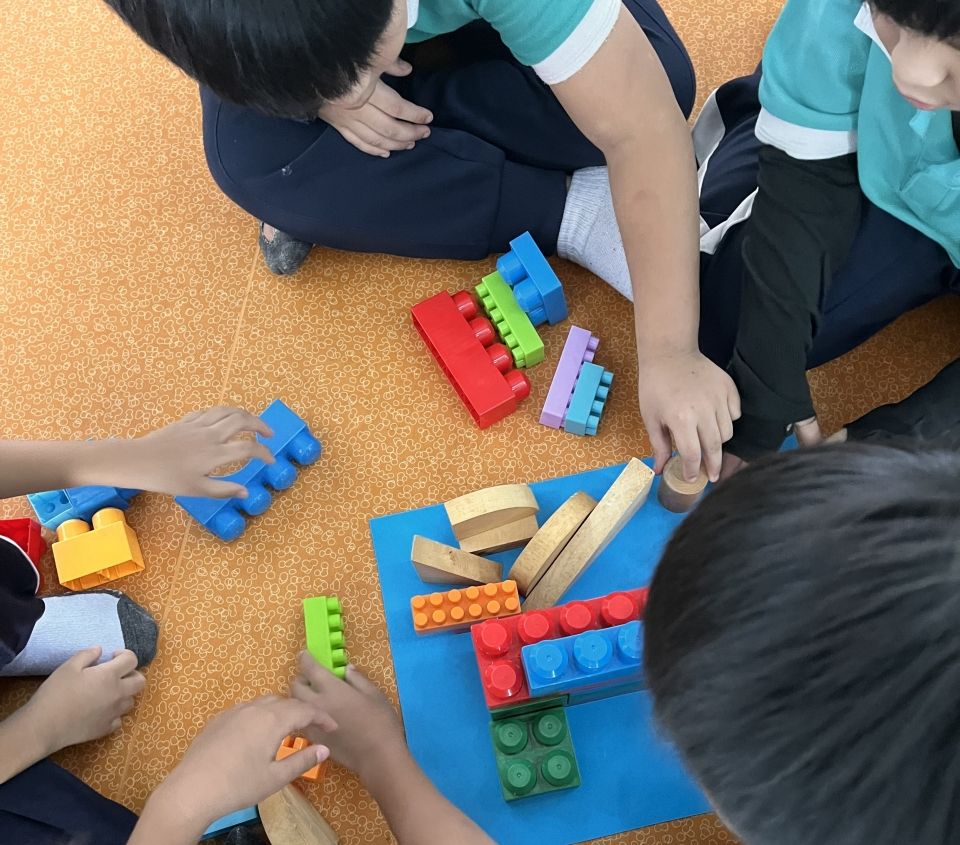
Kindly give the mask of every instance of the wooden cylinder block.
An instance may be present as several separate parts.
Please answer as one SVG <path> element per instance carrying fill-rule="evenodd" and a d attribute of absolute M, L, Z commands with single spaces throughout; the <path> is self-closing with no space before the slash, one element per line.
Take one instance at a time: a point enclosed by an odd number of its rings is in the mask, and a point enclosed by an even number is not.
<path fill-rule="evenodd" d="M 666 509 L 675 513 L 685 513 L 692 509 L 702 496 L 708 482 L 707 476 L 702 466 L 698 478 L 693 482 L 689 482 L 684 479 L 682 471 L 682 464 L 679 456 L 674 456 L 666 464 L 663 471 L 658 491 L 658 498 L 661 505 Z"/>

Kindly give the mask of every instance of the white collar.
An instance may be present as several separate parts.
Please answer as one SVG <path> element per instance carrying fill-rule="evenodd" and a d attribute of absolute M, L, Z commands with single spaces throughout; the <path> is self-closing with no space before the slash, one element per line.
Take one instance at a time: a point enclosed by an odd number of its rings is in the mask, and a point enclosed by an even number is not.
<path fill-rule="evenodd" d="M 888 59 L 892 61 L 889 53 L 878 35 L 868 3 L 864 2 L 861 7 L 854 21 L 855 27 L 868 36 L 881 50 Z M 418 0 L 408 0 L 408 2 L 418 2 Z"/>
<path fill-rule="evenodd" d="M 417 22 L 419 10 L 419 0 L 406 0 L 407 8 L 407 26 L 408 30 L 413 28 Z"/>

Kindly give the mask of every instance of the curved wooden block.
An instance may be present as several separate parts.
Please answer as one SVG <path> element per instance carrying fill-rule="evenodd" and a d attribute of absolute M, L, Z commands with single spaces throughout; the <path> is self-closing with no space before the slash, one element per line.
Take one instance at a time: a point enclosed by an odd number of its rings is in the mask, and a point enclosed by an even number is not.
<path fill-rule="evenodd" d="M 444 506 L 452 527 L 455 537 L 459 540 L 535 515 L 539 509 L 535 496 L 527 484 L 512 484 L 493 487 L 467 494 L 447 502 Z"/>
<path fill-rule="evenodd" d="M 518 557 L 510 571 L 510 577 L 516 581 L 521 595 L 527 595 L 537 584 L 596 506 L 596 500 L 581 491 L 572 496 L 556 510 L 533 537 Z"/>
<path fill-rule="evenodd" d="M 336 834 L 306 797 L 294 785 L 287 785 L 278 792 L 258 803 L 258 810 L 264 831 L 272 845 L 338 845 L 339 840 Z"/>
<path fill-rule="evenodd" d="M 654 472 L 638 459 L 632 458 L 537 585 L 529 594 L 523 606 L 524 611 L 552 607 L 601 553 L 644 503 L 650 491 L 654 478 Z"/>
<path fill-rule="evenodd" d="M 421 580 L 428 583 L 459 585 L 478 585 L 502 581 L 502 565 L 494 561 L 489 561 L 477 555 L 417 535 L 412 539 L 411 560 Z"/>
<path fill-rule="evenodd" d="M 666 509 L 675 513 L 684 513 L 688 511 L 699 501 L 708 483 L 708 478 L 702 466 L 698 478 L 693 482 L 687 482 L 684 478 L 682 472 L 682 464 L 678 455 L 669 459 L 663 470 L 658 491 L 658 498 L 661 505 Z"/>
<path fill-rule="evenodd" d="M 494 528 L 471 536 L 460 541 L 461 550 L 477 554 L 492 553 L 525 545 L 537 532 L 539 527 L 535 516 L 529 516 L 512 523 Z"/>

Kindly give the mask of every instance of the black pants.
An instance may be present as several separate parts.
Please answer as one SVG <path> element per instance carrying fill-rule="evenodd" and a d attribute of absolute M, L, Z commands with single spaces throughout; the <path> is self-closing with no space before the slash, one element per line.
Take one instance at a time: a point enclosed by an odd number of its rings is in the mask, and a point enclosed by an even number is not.
<path fill-rule="evenodd" d="M 567 174 L 584 167 L 604 164 L 603 155 L 575 126 L 548 87 L 509 54 L 492 28 L 485 24 L 469 26 L 445 38 L 455 59 L 437 70 L 417 69 L 416 51 L 409 55 L 415 70 L 409 77 L 390 81 L 404 97 L 430 110 L 434 116 L 430 137 L 385 159 L 359 152 L 323 121 L 304 123 L 273 118 L 222 101 L 208 90 L 202 90 L 204 146 L 211 173 L 224 193 L 252 215 L 304 241 L 341 249 L 430 258 L 478 259 L 508 249 L 508 240 L 528 229 L 545 252 L 554 253 L 565 201 Z M 692 109 L 695 87 L 693 69 L 686 51 L 655 0 L 623 0 L 656 49 L 685 115 Z"/>
<path fill-rule="evenodd" d="M 753 132 L 760 109 L 758 94 L 760 69 L 755 74 L 726 83 L 708 100 L 693 132 L 700 166 L 701 252 L 701 351 L 723 367 L 729 362 L 736 336 L 743 272 L 742 247 L 746 226 L 742 216 L 756 187 L 760 143 Z M 860 229 L 845 264 L 836 272 L 822 305 L 822 320 L 808 359 L 808 367 L 816 367 L 853 349 L 899 316 L 943 294 L 960 290 L 957 270 L 940 244 L 864 199 Z"/>

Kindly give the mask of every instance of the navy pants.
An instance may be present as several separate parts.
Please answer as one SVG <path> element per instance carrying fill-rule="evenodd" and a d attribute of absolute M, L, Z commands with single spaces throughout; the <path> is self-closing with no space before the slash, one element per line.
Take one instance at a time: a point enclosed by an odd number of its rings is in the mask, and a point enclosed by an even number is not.
<path fill-rule="evenodd" d="M 822 303 L 822 321 L 807 363 L 812 369 L 854 348 L 901 315 L 945 293 L 960 291 L 958 272 L 944 249 L 936 242 L 872 204 L 864 196 L 861 225 L 846 263 L 837 272 Z M 757 187 L 758 152 L 761 145 L 753 133 L 760 108 L 758 96 L 760 69 L 755 74 L 726 83 L 707 101 L 694 134 L 701 166 L 700 218 L 711 230 L 723 226 Z M 744 221 L 729 226 L 713 252 L 701 251 L 701 321 L 700 342 L 702 351 L 722 367 L 730 361 L 736 335 L 743 275 L 742 246 L 746 226 Z"/>
<path fill-rule="evenodd" d="M 496 34 L 487 24 L 476 24 L 403 53 L 415 66 L 410 77 L 388 81 L 407 99 L 429 109 L 434 115 L 430 137 L 385 159 L 359 152 L 323 121 L 304 123 L 267 117 L 221 100 L 208 90 L 202 90 L 204 147 L 211 173 L 223 192 L 250 214 L 299 239 L 339 249 L 431 258 L 477 259 L 508 250 L 508 240 L 528 229 L 545 252 L 554 253 L 566 196 L 566 176 L 574 170 L 605 163 L 602 154 L 575 126 L 548 87 L 509 54 Z M 655 0 L 623 0 L 657 51 L 685 115 L 692 109 L 695 90 L 693 69 L 686 51 Z M 417 48 L 426 47 L 436 50 L 445 41 L 454 59 L 435 69 L 418 69 Z"/>
<path fill-rule="evenodd" d="M 0 786 L 0 842 L 4 845 L 124 845 L 136 824 L 136 816 L 125 808 L 101 796 L 74 776 L 49 760 L 43 760 Z M 36 575 L 28 558 L 15 544 L 5 538 L 0 538 L 0 667 L 6 665 L 22 650 L 43 610 L 43 602 L 35 597 Z"/>

